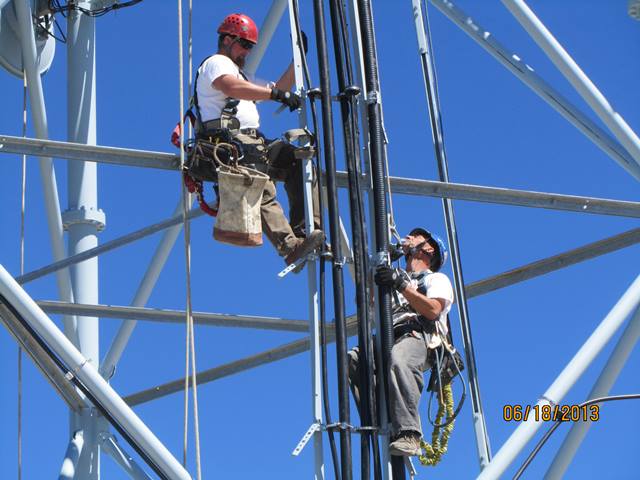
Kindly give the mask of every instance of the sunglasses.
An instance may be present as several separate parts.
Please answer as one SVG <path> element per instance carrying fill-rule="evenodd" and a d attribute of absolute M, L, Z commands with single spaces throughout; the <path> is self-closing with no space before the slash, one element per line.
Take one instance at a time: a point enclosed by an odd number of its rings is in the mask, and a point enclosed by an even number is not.
<path fill-rule="evenodd" d="M 235 40 L 242 48 L 246 50 L 250 50 L 254 47 L 254 43 L 242 38 L 236 38 Z"/>

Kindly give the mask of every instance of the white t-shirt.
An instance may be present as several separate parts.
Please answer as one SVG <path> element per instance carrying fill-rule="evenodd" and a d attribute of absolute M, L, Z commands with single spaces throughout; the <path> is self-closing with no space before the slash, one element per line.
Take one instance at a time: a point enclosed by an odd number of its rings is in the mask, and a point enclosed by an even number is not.
<path fill-rule="evenodd" d="M 444 336 L 448 333 L 447 321 L 447 315 L 451 308 L 454 298 L 453 288 L 448 277 L 442 273 L 428 270 L 423 272 L 410 272 L 411 282 L 412 287 L 429 298 L 436 298 L 444 300 L 445 305 L 436 322 L 436 327 L 438 332 Z M 393 296 L 393 324 L 396 325 L 414 320 L 418 320 L 418 314 L 410 306 L 408 302 L 401 293 Z M 428 348 L 435 348 L 439 346 L 441 342 L 438 335 L 427 335 Z"/>
<path fill-rule="evenodd" d="M 227 96 L 221 91 L 213 87 L 213 82 L 219 77 L 226 74 L 231 75 L 237 78 L 244 78 L 241 74 L 238 66 L 228 57 L 220 54 L 215 54 L 207 59 L 198 69 L 197 94 L 200 111 L 203 122 L 220 118 L 221 112 L 227 102 Z M 240 100 L 237 109 L 237 114 L 235 115 L 239 120 L 241 128 L 259 128 L 259 115 L 255 103 L 251 101 L 244 100 Z"/>

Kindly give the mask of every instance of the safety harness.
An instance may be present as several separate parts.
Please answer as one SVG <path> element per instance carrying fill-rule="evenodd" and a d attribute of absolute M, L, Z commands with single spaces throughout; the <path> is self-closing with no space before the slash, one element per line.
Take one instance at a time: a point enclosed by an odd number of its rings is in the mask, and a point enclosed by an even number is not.
<path fill-rule="evenodd" d="M 181 122 L 176 125 L 171 135 L 171 142 L 180 149 L 180 138 L 184 124 L 189 121 L 195 132 L 195 138 L 189 139 L 184 145 L 187 156 L 183 173 L 183 178 L 188 191 L 195 194 L 200 207 L 204 212 L 212 216 L 217 216 L 218 208 L 209 206 L 204 197 L 203 181 L 210 181 L 214 183 L 214 190 L 218 197 L 217 177 L 216 170 L 219 162 L 226 164 L 238 164 L 244 157 L 243 144 L 235 139 L 234 132 L 239 132 L 239 120 L 235 117 L 239 100 L 228 97 L 220 117 L 215 125 L 211 122 L 203 122 L 198 101 L 197 87 L 200 67 L 212 56 L 208 56 L 202 61 L 196 72 L 193 94 L 190 100 L 189 107 L 185 113 Z"/>

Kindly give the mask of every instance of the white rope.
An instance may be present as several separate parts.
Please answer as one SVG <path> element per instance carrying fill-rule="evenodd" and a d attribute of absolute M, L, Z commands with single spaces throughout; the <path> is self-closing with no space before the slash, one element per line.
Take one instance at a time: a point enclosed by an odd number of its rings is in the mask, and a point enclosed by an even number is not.
<path fill-rule="evenodd" d="M 18 390 L 17 394 L 18 398 L 17 413 L 17 444 L 18 480 L 22 479 L 22 381 L 22 349 L 19 344 L 18 349 L 17 374 Z M 21 184 L 21 212 L 20 235 L 20 275 L 24 274 L 25 242 L 24 238 L 25 226 L 26 185 L 26 154 L 22 154 L 22 161 Z M 27 88 L 26 69 L 23 72 L 23 124 L 22 133 L 24 138 L 26 138 L 27 120 Z"/>
<path fill-rule="evenodd" d="M 190 224 L 187 217 L 191 202 L 190 195 L 187 191 L 181 176 L 180 176 L 182 194 L 185 258 L 186 282 L 186 320 L 187 330 L 186 337 L 185 394 L 184 439 L 183 463 L 186 467 L 186 460 L 188 440 L 188 405 L 189 371 L 191 367 L 191 382 L 193 390 L 194 428 L 195 439 L 197 479 L 201 480 L 201 462 L 199 432 L 199 422 L 196 375 L 195 346 L 194 329 L 192 313 L 191 290 L 191 277 Z M 184 103 L 184 74 L 183 55 L 182 0 L 178 0 L 179 74 L 180 87 L 179 92 L 180 107 L 179 112 L 179 121 L 182 122 Z M 180 137 L 180 152 L 181 172 L 184 166 L 184 129 L 182 127 Z M 191 43 L 191 36 L 192 6 L 190 1 L 189 6 L 189 46 Z M 189 47 L 189 56 L 192 51 Z"/>
<path fill-rule="evenodd" d="M 188 30 L 188 89 L 189 95 L 192 95 L 193 89 L 193 62 L 192 47 L 193 43 L 192 34 L 192 11 L 193 9 L 192 0 L 189 0 Z M 188 122 L 188 126 L 189 138 L 193 138 L 193 128 L 191 122 Z"/>
<path fill-rule="evenodd" d="M 187 327 L 186 334 L 185 357 L 185 376 L 184 399 L 183 451 L 183 466 L 186 467 L 187 461 L 188 437 L 188 422 L 189 400 L 188 379 L 189 381 L 189 362 L 190 330 L 188 324 L 189 313 L 187 309 L 187 319 L 186 323 Z M 179 122 L 182 123 L 182 113 L 184 101 L 183 84 L 183 73 L 182 30 L 182 5 L 181 0 L 178 0 L 178 43 L 179 65 Z M 180 137 L 180 157 L 181 171 L 184 165 L 184 149 L 183 151 L 184 137 L 181 130 Z M 183 223 L 184 225 L 184 186 L 182 186 Z M 181 184 L 185 183 L 181 179 Z"/>

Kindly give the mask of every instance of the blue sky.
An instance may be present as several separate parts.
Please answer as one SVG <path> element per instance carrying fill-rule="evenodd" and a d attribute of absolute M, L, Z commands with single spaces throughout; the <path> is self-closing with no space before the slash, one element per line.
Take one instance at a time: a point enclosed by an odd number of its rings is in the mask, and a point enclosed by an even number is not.
<path fill-rule="evenodd" d="M 431 6 L 430 14 L 451 180 L 455 182 L 637 201 L 638 182 Z M 639 246 L 635 246 L 468 301 L 487 427 L 494 454 L 516 426 L 501 419 L 504 404 L 532 404 L 550 385 L 638 274 Z M 310 478 L 314 457 L 309 446 L 298 459 L 289 455 L 311 422 L 309 355 L 302 354 L 199 387 L 203 478 Z M 175 152 L 168 139 L 179 112 L 176 2 L 147 1 L 97 20 L 97 116 L 99 145 Z M 465 280 L 469 283 L 637 227 L 635 219 L 455 201 L 455 208 Z M 640 24 L 626 14 L 627 1 L 529 1 L 531 7 L 633 129 L 640 130 L 639 48 Z M 307 317 L 306 275 L 276 279 L 282 263 L 269 244 L 253 250 L 219 244 L 211 239 L 212 221 L 203 217 L 192 223 L 193 310 L 303 319 Z M 410 2 L 374 2 L 390 168 L 392 175 L 437 180 L 437 176 Z M 99 206 L 107 215 L 107 229 L 99 236 L 102 243 L 170 216 L 180 195 L 180 181 L 177 173 L 103 165 L 99 167 Z M 58 473 L 68 440 L 68 417 L 65 405 L 28 359 L 24 361 L 23 479 L 50 478 Z M 637 435 L 640 413 L 636 402 L 606 404 L 579 451 L 565 478 L 638 478 Z M 140 321 L 111 384 L 123 396 L 184 376 L 184 327 Z M 499 1 L 460 0 L 458 4 L 590 116 L 592 112 Z M 301 334 L 208 327 L 196 329 L 198 368 L 210 368 L 298 339 Z M 129 306 L 160 237 L 154 236 L 100 257 L 100 303 Z M 4 329 L 0 331 L 0 456 L 4 478 L 16 478 L 16 344 Z M 19 273 L 20 157 L 4 154 L 1 158 L 0 263 L 15 276 Z M 194 1 L 194 64 L 215 50 L 215 28 L 227 12 L 244 11 L 261 24 L 270 2 L 242 1 Z M 458 418 L 446 456 L 437 468 L 419 467 L 421 478 L 474 478 L 478 468 L 469 401 Z M 52 262 L 36 158 L 27 160 L 26 272 Z M 175 455 L 182 456 L 183 396 L 175 394 L 135 408 L 138 414 Z M 66 140 L 66 49 L 59 43 L 52 67 L 43 79 L 51 139 Z M 147 305 L 156 308 L 185 308 L 184 248 L 180 237 Z M 440 199 L 394 196 L 395 216 L 402 233 L 419 224 L 445 235 Z M 2 69 L 0 134 L 20 136 L 22 127 L 22 82 Z M 260 78 L 277 79 L 291 58 L 287 22 L 285 16 L 259 70 Z M 612 349 L 609 345 L 565 398 L 567 404 L 583 402 Z M 263 130 L 272 137 L 298 123 L 292 114 L 273 115 L 275 104 L 261 105 Z M 611 393 L 637 393 L 640 356 L 635 349 Z M 568 428 L 563 425 L 532 464 L 526 478 L 541 478 Z M 28 283 L 26 290 L 36 299 L 58 299 L 53 276 Z M 106 318 L 101 323 L 101 356 L 107 351 L 120 321 Z M 66 161 L 55 160 L 62 210 L 67 206 Z M 102 456 L 103 478 L 126 478 L 110 458 Z M 334 348 L 329 347 L 332 413 L 336 417 Z M 312 2 L 302 2 L 302 28 L 313 32 Z M 353 284 L 346 279 L 347 313 L 355 313 Z M 462 344 L 455 306 L 452 321 L 455 343 Z M 310 55 L 313 81 L 318 82 L 312 33 Z M 348 226 L 347 196 L 340 194 L 342 216 Z M 332 478 L 328 444 L 324 444 L 328 478 Z M 195 473 L 193 438 L 188 466 Z M 512 475 L 527 453 L 522 454 L 507 472 Z M 338 148 L 338 165 L 344 170 L 344 157 Z"/>

